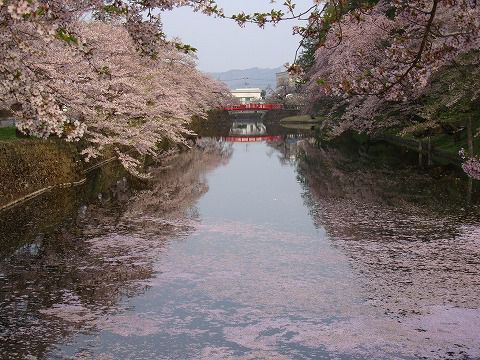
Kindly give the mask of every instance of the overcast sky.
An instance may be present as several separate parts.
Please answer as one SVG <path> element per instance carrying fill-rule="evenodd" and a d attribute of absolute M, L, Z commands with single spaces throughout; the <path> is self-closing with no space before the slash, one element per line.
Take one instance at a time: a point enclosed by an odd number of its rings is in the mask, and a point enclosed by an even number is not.
<path fill-rule="evenodd" d="M 214 18 L 198 13 L 194 13 L 190 8 L 182 8 L 169 12 L 165 12 L 162 16 L 165 33 L 170 37 L 178 36 L 182 41 L 198 48 L 198 63 L 201 70 L 209 72 L 219 72 L 234 69 L 243 69 L 252 67 L 273 68 L 280 66 L 287 62 L 293 62 L 294 54 L 300 40 L 299 36 L 293 37 L 292 32 L 292 26 L 296 24 L 291 21 L 283 22 L 274 27 L 270 25 L 261 30 L 255 25 L 247 24 L 245 28 L 241 28 L 231 20 Z M 267 0 L 218 0 L 217 3 L 224 9 L 226 14 L 231 14 L 243 11 L 250 13 L 269 10 L 282 7 L 283 0 L 272 4 Z M 297 9 L 306 9 L 312 4 L 312 0 L 297 0 Z"/>

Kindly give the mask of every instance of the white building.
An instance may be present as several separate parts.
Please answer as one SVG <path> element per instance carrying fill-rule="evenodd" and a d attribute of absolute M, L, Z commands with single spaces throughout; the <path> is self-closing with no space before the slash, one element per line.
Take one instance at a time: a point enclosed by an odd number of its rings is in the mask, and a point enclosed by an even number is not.
<path fill-rule="evenodd" d="M 242 104 L 247 104 L 251 103 L 260 102 L 262 99 L 262 90 L 259 88 L 244 88 L 242 89 L 236 89 L 231 91 L 232 95 L 237 98 L 239 99 Z"/>

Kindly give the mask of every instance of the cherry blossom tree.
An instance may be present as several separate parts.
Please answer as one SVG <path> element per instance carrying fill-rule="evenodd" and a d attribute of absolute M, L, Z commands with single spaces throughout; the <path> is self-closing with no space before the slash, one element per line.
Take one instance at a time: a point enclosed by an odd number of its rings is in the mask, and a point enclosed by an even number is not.
<path fill-rule="evenodd" d="M 11 1 L 0 1 L 0 22 L 2 30 L 0 37 L 0 108 L 9 108 L 15 113 L 19 130 L 40 137 L 58 136 L 69 141 L 86 140 L 87 145 L 83 152 L 87 160 L 100 154 L 106 148 L 113 149 L 126 168 L 140 176 L 138 166 L 145 155 L 157 155 L 157 144 L 165 139 L 175 142 L 183 142 L 187 124 L 194 115 L 204 116 L 208 109 L 217 107 L 229 99 L 226 87 L 212 80 L 195 69 L 195 58 L 189 53 L 193 48 L 175 41 L 167 41 L 163 34 L 159 17 L 151 14 L 142 17 L 143 11 L 154 6 L 161 10 L 185 3 L 203 11 L 208 2 L 168 1 L 119 3 L 106 3 L 99 1 Z"/>
<path fill-rule="evenodd" d="M 347 129 L 371 132 L 379 128 L 406 126 L 398 118 L 387 116 L 377 116 L 387 109 L 398 109 L 404 104 L 411 106 L 412 102 L 424 95 L 432 80 L 442 68 L 452 64 L 465 65 L 467 55 L 480 49 L 480 7 L 473 1 L 468 0 L 453 2 L 438 0 L 401 0 L 397 1 L 381 1 L 373 6 L 360 4 L 357 8 L 345 11 L 349 3 L 335 2 L 326 3 L 339 15 L 333 18 L 324 10 L 324 18 L 317 19 L 301 31 L 307 34 L 319 35 L 319 31 L 326 29 L 321 21 L 329 21 L 330 26 L 315 55 L 315 61 L 309 73 L 306 91 L 312 103 L 324 97 L 335 97 L 346 106 L 346 110 L 334 129 L 334 133 L 340 133 Z M 466 154 L 466 160 L 464 167 L 469 175 L 478 178 L 474 171 L 480 167 L 478 159 L 472 154 Z M 478 93 L 470 90 L 466 92 L 470 101 L 477 101 Z M 315 31 L 310 30 L 313 25 L 321 30 Z M 452 99 L 448 103 L 454 104 L 458 99 Z"/>
<path fill-rule="evenodd" d="M 327 90 L 340 95 L 378 95 L 388 99 L 403 100 L 415 95 L 428 84 L 430 77 L 441 67 L 457 59 L 459 55 L 480 48 L 480 8 L 465 1 L 451 3 L 439 0 L 427 1 L 409 0 L 392 4 L 383 1 L 372 9 L 352 11 L 341 18 L 332 28 L 327 36 L 326 43 L 317 51 L 317 64 L 327 58 L 331 72 L 324 80 L 328 81 Z M 322 67 L 317 66 L 316 72 L 322 77 Z"/>
<path fill-rule="evenodd" d="M 20 120 L 19 125 L 22 130 L 38 136 L 58 135 L 69 140 L 87 138 L 92 145 L 85 150 L 86 157 L 95 156 L 106 146 L 113 146 L 125 165 L 133 168 L 138 162 L 138 155 L 154 153 L 154 145 L 163 138 L 181 141 L 185 123 L 190 115 L 204 111 L 207 106 L 219 100 L 223 90 L 197 73 L 191 59 L 184 55 L 196 49 L 188 45 L 166 39 L 162 29 L 159 12 L 186 5 L 206 14 L 234 20 L 241 26 L 249 22 L 261 26 L 291 19 L 305 20 L 306 26 L 295 27 L 293 31 L 307 38 L 321 36 L 306 90 L 314 100 L 323 94 L 337 96 L 349 104 L 340 128 L 356 127 L 366 131 L 390 124 L 378 124 L 374 116 L 380 107 L 391 102 L 409 101 L 419 96 L 439 69 L 459 59 L 462 55 L 479 48 L 480 8 L 475 0 L 448 1 L 444 0 L 343 0 L 312 1 L 311 8 L 299 10 L 293 0 L 285 0 L 282 8 L 264 12 L 226 15 L 214 0 L 51 0 L 0 0 L 0 106 L 12 109 Z M 295 63 L 290 69 L 301 75 L 302 69 Z M 96 19 L 104 24 L 95 23 L 90 19 Z M 176 96 L 175 104 L 168 101 Z"/>

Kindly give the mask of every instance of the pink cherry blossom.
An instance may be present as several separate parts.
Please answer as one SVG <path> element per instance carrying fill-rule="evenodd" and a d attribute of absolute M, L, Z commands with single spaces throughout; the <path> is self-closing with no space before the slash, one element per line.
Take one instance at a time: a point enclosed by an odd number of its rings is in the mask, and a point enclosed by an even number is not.
<path fill-rule="evenodd" d="M 141 4 L 115 2 L 115 6 L 96 0 L 73 1 L 59 0 L 49 2 L 11 0 L 0 3 L 0 108 L 12 109 L 17 120 L 17 127 L 25 133 L 40 137 L 58 136 L 68 141 L 84 140 L 86 146 L 83 152 L 87 160 L 100 154 L 106 149 L 112 149 L 127 168 L 137 175 L 144 155 L 158 155 L 157 146 L 164 138 L 175 143 L 184 142 L 184 136 L 190 132 L 185 127 L 193 116 L 204 116 L 207 111 L 229 101 L 229 93 L 225 86 L 209 78 L 196 69 L 195 58 L 179 48 L 179 43 L 165 40 L 158 16 L 141 17 L 146 8 L 167 10 L 175 6 L 190 5 L 203 12 L 202 1 L 148 1 Z M 93 13 L 98 20 L 87 19 Z"/>

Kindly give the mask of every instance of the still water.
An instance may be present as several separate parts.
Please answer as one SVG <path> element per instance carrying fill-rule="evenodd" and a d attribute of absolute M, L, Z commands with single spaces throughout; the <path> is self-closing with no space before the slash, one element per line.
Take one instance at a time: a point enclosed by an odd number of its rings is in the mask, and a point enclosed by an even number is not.
<path fill-rule="evenodd" d="M 116 168 L 104 168 L 83 187 L 56 192 L 0 214 L 0 359 L 353 359 L 480 358 L 480 220 L 479 195 L 458 172 L 438 167 L 429 172 L 415 168 L 408 155 L 395 150 L 396 161 L 360 158 L 356 152 L 324 147 L 304 135 L 283 135 L 253 142 L 227 142 L 228 138 L 199 140 L 193 150 L 164 162 L 161 167 L 152 169 L 152 181 L 146 185 L 116 174 Z"/>

